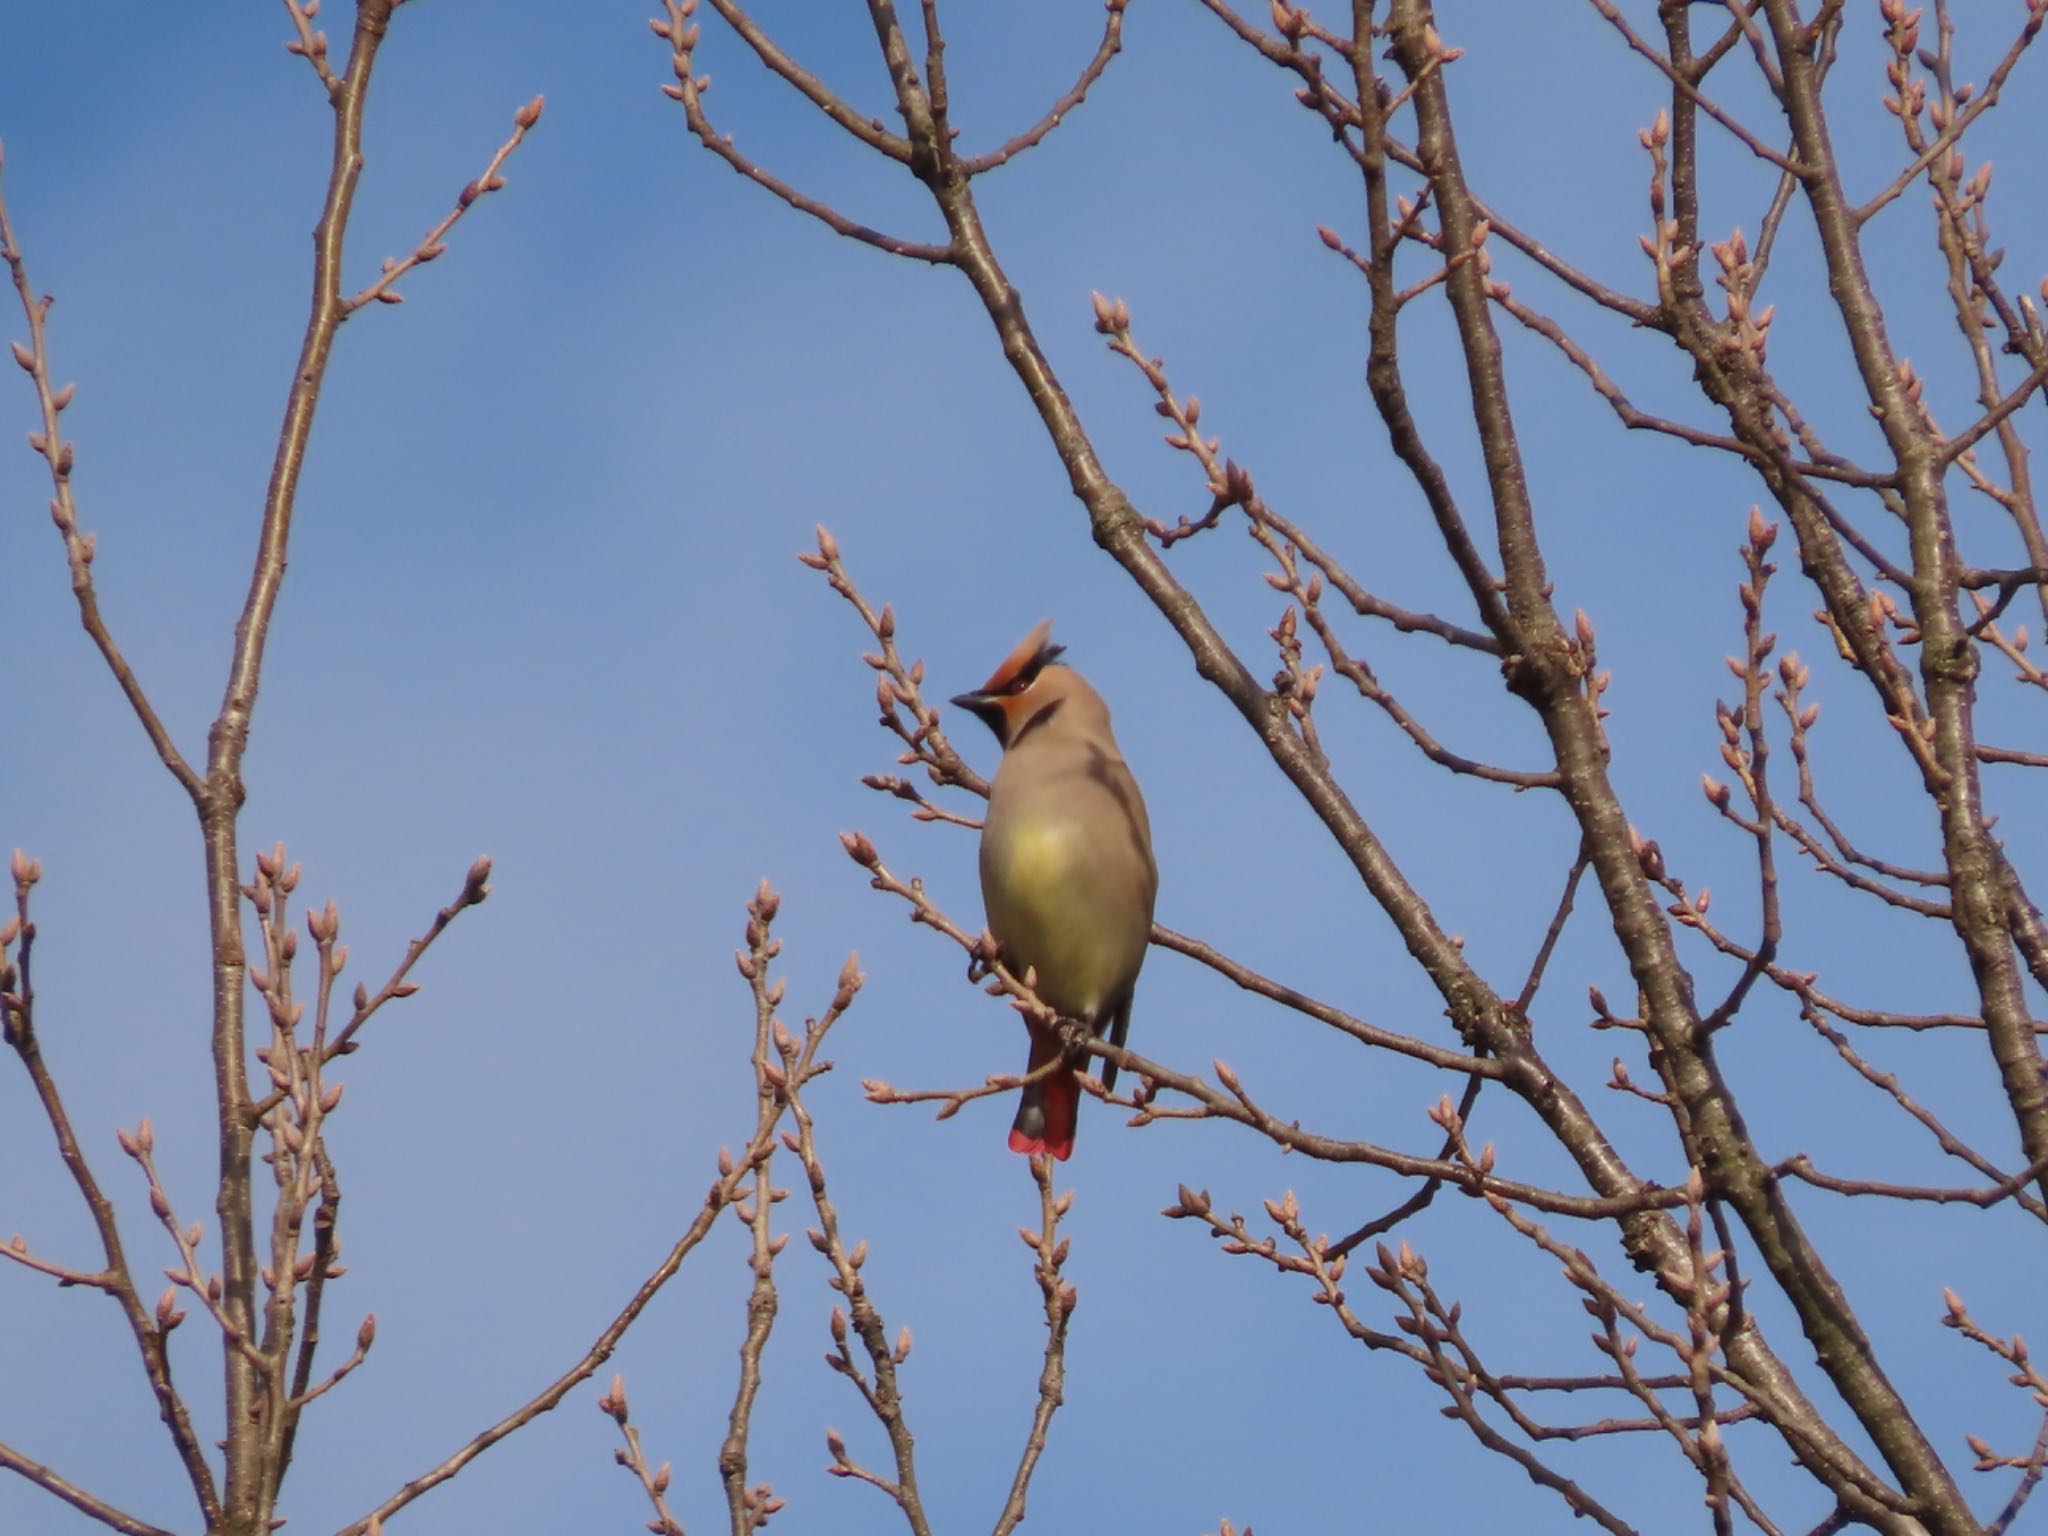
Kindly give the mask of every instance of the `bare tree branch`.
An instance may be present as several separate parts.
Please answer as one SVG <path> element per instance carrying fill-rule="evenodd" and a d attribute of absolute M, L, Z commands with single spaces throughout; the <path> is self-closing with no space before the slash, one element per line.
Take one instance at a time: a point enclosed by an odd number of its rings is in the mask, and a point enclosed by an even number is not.
<path fill-rule="evenodd" d="M 57 1149 L 92 1220 L 104 1256 L 103 1288 L 117 1301 L 133 1338 L 146 1376 L 204 1520 L 211 1524 L 222 1518 L 219 1490 L 185 1405 L 172 1380 L 167 1338 L 180 1319 L 168 1290 L 152 1315 L 141 1300 L 118 1230 L 114 1209 L 87 1161 L 39 1044 L 33 981 L 33 955 L 36 933 L 30 910 L 30 892 L 41 876 L 41 864 L 16 851 L 11 862 L 16 916 L 0 929 L 0 1016 L 5 1042 L 22 1062 L 44 1112 Z M 146 1153 L 153 1135 L 146 1118 L 134 1141 Z M 19 937 L 18 963 L 9 961 L 5 950 Z"/>
<path fill-rule="evenodd" d="M 367 1514 L 338 1529 L 336 1536 L 364 1536 L 422 1495 L 450 1479 L 482 1453 L 560 1403 L 577 1384 L 590 1378 L 604 1364 L 630 1327 L 710 1231 L 720 1213 L 738 1201 L 758 1168 L 773 1155 L 781 1119 L 790 1106 L 786 1094 L 759 1101 L 754 1127 L 738 1158 L 721 1151 L 718 1172 L 693 1220 L 666 1255 L 578 1360 L 536 1395 L 470 1439 L 463 1446 L 392 1493 Z M 779 899 L 764 886 L 750 909 L 748 949 L 740 955 L 742 973 L 752 984 L 779 946 L 769 932 Z M 799 1058 L 808 1072 L 827 1032 L 852 1003 L 865 979 L 851 958 L 841 972 L 831 1005 L 808 1032 Z"/>
<path fill-rule="evenodd" d="M 29 345 L 12 344 L 14 360 L 31 376 L 39 408 L 41 429 L 30 436 L 31 447 L 47 461 L 52 484 L 51 514 L 65 548 L 72 588 L 82 623 L 123 692 L 163 764 L 197 805 L 206 797 L 206 786 L 178 749 L 103 618 L 91 569 L 96 553 L 96 535 L 80 531 L 72 481 L 76 447 L 62 439 L 59 415 L 73 401 L 75 385 L 52 389 L 46 335 L 47 318 L 55 297 L 34 297 L 23 256 L 10 222 L 4 196 L 0 196 L 0 258 L 6 261 L 29 328 Z"/>

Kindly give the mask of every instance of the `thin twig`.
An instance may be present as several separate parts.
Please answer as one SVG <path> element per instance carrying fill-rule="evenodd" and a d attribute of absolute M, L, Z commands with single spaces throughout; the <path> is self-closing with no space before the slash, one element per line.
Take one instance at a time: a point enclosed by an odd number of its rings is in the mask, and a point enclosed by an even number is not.
<path fill-rule="evenodd" d="M 830 90 L 817 75 L 806 69 L 774 42 L 745 8 L 731 0 L 711 0 L 723 20 L 748 44 L 764 66 L 799 92 L 847 134 L 890 159 L 908 166 L 912 152 L 908 140 L 885 129 L 880 121 L 863 115 L 844 99 Z M 654 24 L 655 35 L 666 36 L 660 23 Z"/>
<path fill-rule="evenodd" d="M 321 0 L 283 0 L 294 27 L 296 37 L 285 44 L 287 51 L 306 58 L 331 101 L 338 97 L 343 86 L 328 60 L 328 41 L 325 32 L 315 29 L 312 22 L 320 7 Z"/>
<path fill-rule="evenodd" d="M 2041 1161 L 2003 1179 L 1991 1186 L 1977 1189 L 1939 1188 L 1900 1185 L 1881 1181 L 1842 1178 L 1816 1170 L 1805 1154 L 1797 1154 L 1778 1163 L 1772 1170 L 1774 1176 L 1789 1176 L 1820 1188 L 1851 1196 L 1872 1195 L 1899 1200 L 1940 1204 L 1965 1203 L 1985 1209 L 2012 1197 L 2048 1169 L 2048 1160 Z"/>
<path fill-rule="evenodd" d="M 2002 87 L 2048 17 L 2040 8 L 2030 6 L 2027 19 L 2018 35 L 1992 71 L 1981 94 L 1943 128 L 1934 140 L 1879 193 L 1850 213 L 1855 223 L 1863 225 L 1906 190 L 1922 172 L 1935 163 L 1974 123 L 1979 116 L 1997 102 Z"/>
<path fill-rule="evenodd" d="M 1084 67 L 1072 87 L 1030 128 L 1016 135 L 996 149 L 962 162 L 961 169 L 968 177 L 976 176 L 1000 166 L 1042 142 L 1079 106 L 1121 49 L 1123 17 L 1130 0 L 1107 0 L 1105 30 L 1095 53 Z"/>
<path fill-rule="evenodd" d="M 385 260 L 379 278 L 342 303 L 342 319 L 373 302 L 396 303 L 404 301 L 393 285 L 417 267 L 446 253 L 445 239 L 457 222 L 483 197 L 507 185 L 500 171 L 511 154 L 517 150 L 529 130 L 540 120 L 545 98 L 538 95 L 515 113 L 515 130 L 496 151 L 481 175 L 464 186 L 453 207 L 421 240 L 411 253 L 398 260 Z"/>
<path fill-rule="evenodd" d="M 720 1213 L 739 1199 L 756 1166 L 771 1155 L 786 1101 L 780 1099 L 760 1108 L 749 1140 L 737 1158 L 721 1152 L 718 1173 L 690 1225 L 587 1350 L 574 1364 L 536 1395 L 470 1439 L 462 1447 L 385 1498 L 372 1511 L 340 1528 L 335 1536 L 367 1536 L 373 1521 L 380 1524 L 427 1492 L 452 1478 L 479 1455 L 559 1404 L 576 1385 L 592 1376 L 611 1354 L 622 1337 L 710 1231 Z M 831 1006 L 818 1022 L 818 1040 L 851 1005 L 865 978 L 851 958 L 842 970 Z M 743 975 L 749 966 L 763 963 L 750 952 L 741 956 Z M 764 924 L 760 945 L 770 943 Z"/>
<path fill-rule="evenodd" d="M 1674 89 L 1733 135 L 1754 154 L 1787 174 L 1803 179 L 1812 173 L 1790 157 L 1773 149 L 1702 93 L 1672 62 L 1634 31 L 1610 0 L 1589 0 L 1596 11 L 1620 33 L 1631 49 L 1652 63 L 1667 77 Z"/>
<path fill-rule="evenodd" d="M 29 329 L 29 345 L 13 344 L 13 358 L 32 378 L 40 411 L 41 429 L 30 437 L 31 447 L 47 461 L 52 487 L 51 515 L 64 545 L 74 595 L 82 623 L 144 729 L 161 762 L 198 806 L 208 797 L 207 785 L 182 755 L 105 622 L 91 571 L 96 552 L 96 535 L 80 531 L 72 481 L 76 446 L 62 440 L 59 416 L 73 401 L 74 385 L 52 390 L 46 335 L 47 318 L 55 297 L 34 298 L 23 256 L 11 225 L 4 196 L 0 196 L 0 258 L 7 262 Z"/>
<path fill-rule="evenodd" d="M 0 946 L 0 1034 L 22 1062 L 41 1105 L 57 1149 L 92 1220 L 105 1263 L 106 1289 L 117 1302 L 127 1323 L 145 1373 L 205 1521 L 218 1522 L 221 1508 L 218 1487 L 184 1402 L 172 1380 L 167 1338 L 182 1316 L 171 1304 L 168 1291 L 153 1316 L 141 1299 L 121 1241 L 112 1202 L 107 1198 L 77 1139 L 57 1085 L 41 1052 L 33 980 L 33 954 L 37 935 L 30 911 L 30 892 L 41 876 L 41 863 L 16 851 L 11 860 L 16 916 L 4 927 L 20 940 L 15 963 L 7 962 L 4 943 Z M 151 1136 L 146 1118 L 138 1139 L 147 1144 Z"/>
<path fill-rule="evenodd" d="M 1030 1158 L 1031 1174 L 1041 1196 L 1038 1228 L 1020 1230 L 1020 1234 L 1035 1251 L 1034 1277 L 1041 1291 L 1048 1333 L 1031 1424 L 1011 1486 L 993 1530 L 993 1536 L 1008 1536 L 1025 1520 L 1030 1483 L 1046 1445 L 1052 1417 L 1063 1404 L 1064 1364 L 1068 1326 L 1079 1295 L 1074 1285 L 1064 1279 L 1062 1272 L 1070 1242 L 1058 1235 L 1058 1223 L 1072 1206 L 1074 1191 L 1055 1196 L 1053 1188 L 1053 1159 L 1041 1155 Z"/>
<path fill-rule="evenodd" d="M 790 206 L 824 224 L 838 234 L 895 255 L 936 264 L 950 264 L 954 259 L 950 244 L 919 242 L 897 237 L 851 220 L 826 203 L 803 193 L 736 149 L 730 135 L 721 134 L 706 114 L 701 97 L 711 78 L 694 73 L 694 51 L 700 31 L 692 19 L 698 0 L 663 0 L 667 17 L 656 21 L 654 31 L 670 43 L 675 83 L 663 85 L 662 91 L 683 106 L 688 127 L 701 144 L 735 171 L 771 192 Z"/>
<path fill-rule="evenodd" d="M 37 1462 L 10 1446 L 0 1442 L 0 1466 L 19 1475 L 58 1498 L 89 1518 L 125 1536 L 174 1536 L 170 1532 L 128 1514 L 76 1485 L 46 1465 Z"/>
<path fill-rule="evenodd" d="M 780 1306 L 772 1265 L 788 1238 L 772 1232 L 771 1207 L 788 1192 L 773 1187 L 773 1145 L 756 1165 L 752 1193 L 733 1208 L 735 1217 L 749 1230 L 750 1247 L 746 1262 L 753 1277 L 746 1304 L 746 1322 L 739 1351 L 740 1367 L 726 1435 L 719 1449 L 718 1466 L 726 1494 L 732 1536 L 747 1536 L 766 1522 L 774 1492 L 765 1484 L 753 1488 L 747 1482 L 752 1413 L 762 1380 L 762 1358 Z M 749 981 L 755 1009 L 755 1036 L 752 1055 L 758 1118 L 780 1118 L 779 1100 L 790 1088 L 791 1073 L 807 1070 L 775 1012 L 782 984 L 770 978 L 769 963 L 773 955 L 769 933 L 780 901 L 764 880 L 749 906 Z M 625 1425 L 623 1389 L 615 1385 L 616 1416 Z"/>
<path fill-rule="evenodd" d="M 646 1527 L 656 1536 L 687 1536 L 668 1504 L 667 1495 L 672 1473 L 671 1465 L 665 1462 L 658 1468 L 649 1467 L 638 1428 L 630 1422 L 630 1409 L 622 1374 L 615 1374 L 608 1391 L 599 1398 L 599 1409 L 612 1418 L 621 1431 L 625 1444 L 614 1452 L 615 1461 L 635 1476 L 653 1509 L 655 1517 Z"/>

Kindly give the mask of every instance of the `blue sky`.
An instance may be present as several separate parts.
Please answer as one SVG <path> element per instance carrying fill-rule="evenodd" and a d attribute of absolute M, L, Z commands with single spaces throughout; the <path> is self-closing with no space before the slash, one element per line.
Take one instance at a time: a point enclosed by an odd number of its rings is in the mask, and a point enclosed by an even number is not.
<path fill-rule="evenodd" d="M 1441 1003 L 1243 726 L 1086 527 L 966 284 L 836 239 L 703 154 L 661 93 L 666 52 L 638 9 L 432 0 L 399 12 L 372 94 L 349 287 L 411 248 L 538 92 L 546 116 L 407 301 L 344 328 L 309 460 L 249 761 L 248 850 L 280 837 L 379 980 L 480 851 L 496 858 L 495 893 L 442 943 L 348 1066 L 333 1130 L 351 1275 L 335 1289 L 341 1337 L 365 1311 L 380 1318 L 371 1363 L 309 1414 L 285 1503 L 295 1531 L 333 1530 L 498 1417 L 575 1359 L 694 1211 L 717 1152 L 751 1122 L 741 904 L 764 873 L 783 891 L 789 1013 L 821 1008 L 849 949 L 872 980 L 830 1052 L 841 1069 L 818 1087 L 824 1155 L 877 1301 L 918 1338 L 905 1376 L 928 1501 L 946 1529 L 991 1521 L 1030 1416 L 1040 1345 L 1036 1290 L 1013 1229 L 1036 1216 L 1006 1110 L 984 1103 L 941 1123 L 861 1101 L 858 1079 L 944 1086 L 1015 1068 L 1023 1045 L 1008 1011 L 963 986 L 957 955 L 869 890 L 835 835 L 859 826 L 950 910 L 977 922 L 972 837 L 911 822 L 856 781 L 889 766 L 852 612 L 795 560 L 819 521 L 942 696 L 970 686 L 1041 616 L 1115 709 L 1121 745 L 1146 789 L 1162 873 L 1161 920 L 1376 1022 L 1443 1040 Z M 122 19 L 73 6 L 0 11 L 4 183 L 35 282 L 59 295 L 50 330 L 109 619 L 188 754 L 216 706 L 308 287 L 329 115 L 309 71 L 281 51 L 281 10 L 162 7 Z M 1377 592 L 1468 620 L 1454 573 L 1363 389 L 1364 305 L 1316 225 L 1362 242 L 1363 197 L 1326 133 L 1197 5 L 1145 0 L 1092 100 L 1043 147 L 982 183 L 997 249 L 1118 480 L 1169 522 L 1207 505 L 1140 380 L 1101 347 L 1087 296 L 1129 300 L 1142 343 L 1279 509 L 1311 528 Z M 1196 1533 L 1567 1529 L 1568 1512 L 1435 1413 L 1440 1399 L 1409 1366 L 1366 1356 L 1296 1287 L 1161 1219 L 1177 1181 L 1224 1206 L 1300 1190 L 1312 1229 L 1342 1232 L 1403 1191 L 1389 1177 L 1286 1159 L 1228 1126 L 1153 1126 L 1088 1113 L 1078 1151 L 1069 1273 L 1082 1297 L 1032 1528 Z M 168 1262 L 112 1130 L 154 1116 L 166 1177 L 185 1217 L 211 1220 L 207 970 L 198 844 L 186 807 L 75 622 L 39 462 L 9 434 L 32 425 L 19 381 L 0 386 L 1 836 L 42 858 L 39 1008 L 46 1048 L 105 1177 L 127 1200 L 124 1233 L 147 1266 Z M 1754 926 L 1755 884 L 1697 787 L 1739 637 L 1735 550 L 1759 486 L 1696 451 L 1624 435 L 1577 374 L 1521 334 L 1503 337 L 1560 607 L 1585 607 L 1613 670 L 1615 774 L 1638 824 L 1740 934 Z M 1644 293 L 1647 165 L 1635 141 L 1664 96 L 1589 6 L 1446 6 L 1462 150 L 1474 182 L 1606 282 Z M 2042 1293 L 2018 1212 L 1900 1214 L 1800 1190 L 1794 1200 L 1943 1451 L 1969 1430 L 2015 1446 L 2034 1431 L 1983 1354 L 1938 1327 L 1942 1285 L 2000 1331 L 2039 1331 Z M 1545 926 L 1575 841 L 1562 806 L 1446 779 L 1382 721 L 1324 688 L 1325 739 L 1352 794 L 1469 954 L 1512 993 Z M 190 1528 L 177 1471 L 126 1340 L 105 1300 L 0 1268 L 0 1437 L 147 1518 Z M 1361 1053 L 1171 956 L 1155 955 L 1139 993 L 1134 1045 L 1202 1070 L 1218 1056 L 1306 1125 L 1433 1150 L 1433 1075 Z M 657 1302 L 616 1361 L 680 1514 L 712 1525 L 747 1274 L 729 1224 Z M 1763 997 L 1723 1046 L 1765 1153 L 1875 1178 L 1953 1180 L 1929 1146 L 1773 997 Z M 783 1285 L 753 1466 L 791 1502 L 777 1530 L 889 1530 L 894 1512 L 822 1474 L 824 1426 L 883 1453 L 846 1385 L 819 1364 L 831 1295 L 800 1241 Z M 639 1491 L 613 1465 L 596 1385 L 391 1523 L 395 1532 L 634 1529 Z M 1413 1226 L 1493 1366 L 1532 1374 L 1592 1369 L 1577 1299 L 1481 1207 L 1447 1196 Z M 1835 810 L 1890 858 L 1925 863 L 1936 828 L 1859 681 L 1836 665 L 1783 554 L 1770 621 L 1816 667 L 1817 768 Z M 706 26 L 711 108 L 746 151 L 864 221 L 930 239 L 922 193 L 751 68 L 728 34 Z M 1968 1008 L 1968 973 L 1941 933 L 1792 871 L 1788 960 L 1873 1005 Z M 956 123 L 985 148 L 1030 121 L 1094 46 L 1099 8 L 957 6 L 950 37 Z M 1626 971 L 1591 902 L 1567 930 L 1536 1027 L 1646 1177 L 1683 1177 L 1656 1110 L 1597 1086 L 1625 1041 L 1585 1029 L 1584 987 L 1627 999 Z M 1351 641 L 1450 746 L 1523 767 L 1543 749 L 1486 659 L 1360 628 Z M 1902 348 L 1952 426 L 1973 415 L 1922 195 L 1873 226 L 1873 265 Z M 1795 209 L 1771 296 L 1775 365 L 1832 443 L 1874 447 Z M 0 1232 L 84 1263 L 89 1235 L 16 1071 L 0 1071 Z M 1993 219 L 2017 290 L 2048 262 L 2040 59 L 2025 62 L 1978 147 L 1998 164 Z M 1952 1036 L 1876 1041 L 1870 1053 L 1996 1157 L 2015 1141 L 1979 1042 Z M 1410 389 L 1438 456 L 1475 515 L 1483 482 L 1443 316 L 1420 305 L 1404 330 Z M 1853 185 L 1875 190 L 1904 162 L 1881 82 L 1874 7 L 1853 15 L 1831 101 Z M 1179 547 L 1184 579 L 1262 675 L 1280 606 L 1234 527 Z M 1590 1442 L 1557 1461 L 1648 1530 L 1691 1518 L 1698 1487 L 1665 1444 Z M 1524 272 L 1516 292 L 1569 319 L 1644 407 L 1706 420 L 1669 345 L 1586 316 Z M 881 115 L 886 87 L 861 7 L 761 7 L 789 48 Z M 1754 232 L 1771 178 L 1724 136 L 1707 136 L 1709 226 Z M 1791 1527 L 1825 1513 L 1763 1436 L 1733 1433 L 1738 1465 Z M 1476 1127 L 1519 1177 L 1562 1177 L 1526 1113 L 1484 1099 Z M 92 1528 L 19 1480 L 0 1481 L 0 1529 Z M 1989 674 L 1986 735 L 2042 749 L 2040 718 Z M 2022 868 L 2044 840 L 2017 770 L 1991 771 Z M 2008 25 L 1965 7 L 1960 74 L 1978 80 Z M 2013 563 L 2010 540 L 1959 501 L 1966 554 Z M 196 1401 L 218 1369 L 195 1320 L 177 1369 Z M 1780 1350 L 1809 1367 L 1784 1310 L 1757 1298 Z M 1769 122 L 1755 82 L 1716 83 L 1732 108 Z M 1633 1287 L 1604 1231 L 1579 1238 Z"/>

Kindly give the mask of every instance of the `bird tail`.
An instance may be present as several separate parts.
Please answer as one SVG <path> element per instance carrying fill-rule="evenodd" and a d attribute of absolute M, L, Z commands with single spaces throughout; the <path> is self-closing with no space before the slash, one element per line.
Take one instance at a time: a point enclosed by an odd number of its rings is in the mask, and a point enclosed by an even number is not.
<path fill-rule="evenodd" d="M 1112 1011 L 1108 1035 L 1110 1042 L 1119 1048 L 1125 1047 L 1131 1019 L 1133 995 L 1127 992 Z M 1100 1076 L 1105 1091 L 1113 1091 L 1117 1077 L 1118 1067 L 1114 1061 L 1103 1059 L 1100 1068 Z"/>
<path fill-rule="evenodd" d="M 1061 1062 L 1052 1072 L 1025 1085 L 1008 1140 L 1010 1150 L 1027 1155 L 1047 1155 L 1062 1161 L 1071 1156 L 1076 1136 L 1080 1087 L 1073 1070 Z M 1035 1071 L 1062 1056 L 1059 1036 L 1049 1031 L 1042 1035 L 1034 1029 L 1029 1069 Z"/>

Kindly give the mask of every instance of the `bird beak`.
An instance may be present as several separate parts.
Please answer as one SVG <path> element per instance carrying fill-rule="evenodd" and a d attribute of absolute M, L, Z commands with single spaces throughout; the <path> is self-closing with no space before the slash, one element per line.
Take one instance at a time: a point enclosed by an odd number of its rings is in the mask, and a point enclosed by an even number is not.
<path fill-rule="evenodd" d="M 991 730 L 1000 743 L 1005 736 L 1003 712 L 999 696 L 985 692 L 977 691 L 954 696 L 949 703 L 972 714 Z"/>

